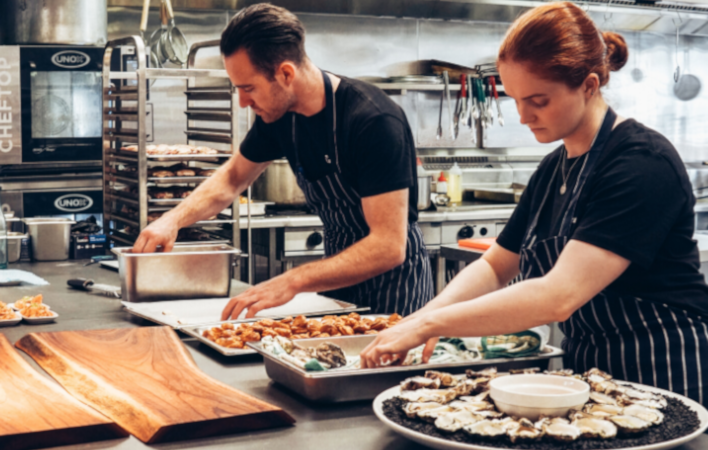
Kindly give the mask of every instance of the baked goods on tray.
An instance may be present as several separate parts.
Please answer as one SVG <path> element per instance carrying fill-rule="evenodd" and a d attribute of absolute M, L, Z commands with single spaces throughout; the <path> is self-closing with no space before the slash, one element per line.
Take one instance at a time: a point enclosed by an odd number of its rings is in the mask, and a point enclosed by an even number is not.
<path fill-rule="evenodd" d="M 169 145 L 167 144 L 151 144 L 146 146 L 146 151 L 148 155 L 161 155 L 165 156 L 176 155 L 216 155 L 220 153 L 218 150 L 204 146 L 195 146 L 184 144 Z M 121 151 L 138 152 L 139 149 L 137 145 L 128 145 L 120 148 Z"/>

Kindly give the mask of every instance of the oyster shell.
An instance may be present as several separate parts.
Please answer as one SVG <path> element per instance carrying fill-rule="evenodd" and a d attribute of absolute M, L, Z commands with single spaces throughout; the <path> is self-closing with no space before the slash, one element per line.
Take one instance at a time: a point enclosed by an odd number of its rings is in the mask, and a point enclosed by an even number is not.
<path fill-rule="evenodd" d="M 494 410 L 480 410 L 475 413 L 486 418 L 491 419 L 500 419 L 504 417 L 504 413 Z"/>
<path fill-rule="evenodd" d="M 609 374 L 597 368 L 592 368 L 586 372 L 582 375 L 590 381 L 595 380 L 600 382 L 604 380 L 609 381 L 613 379 L 612 375 Z"/>
<path fill-rule="evenodd" d="M 484 402 L 488 402 L 489 398 L 489 393 L 488 391 L 480 393 L 474 396 L 460 396 L 457 400 L 473 403 Z"/>
<path fill-rule="evenodd" d="M 496 367 L 489 367 L 479 371 L 474 371 L 470 369 L 466 369 L 466 374 L 467 378 L 473 379 L 482 378 L 495 378 L 498 373 Z"/>
<path fill-rule="evenodd" d="M 620 395 L 617 399 L 619 405 L 624 406 L 639 405 L 647 408 L 658 409 L 664 409 L 668 404 L 665 398 L 658 396 L 652 399 L 648 400 L 633 399 L 625 395 Z"/>
<path fill-rule="evenodd" d="M 642 432 L 646 430 L 652 426 L 651 422 L 648 422 L 640 418 L 634 416 L 626 415 L 620 415 L 616 416 L 609 417 L 609 419 L 612 423 L 616 425 L 619 431 L 625 434 L 632 434 Z"/>
<path fill-rule="evenodd" d="M 523 418 L 517 422 L 517 426 L 514 427 L 510 426 L 508 430 L 508 434 L 511 441 L 514 443 L 519 440 L 533 440 L 541 438 L 543 435 L 543 431 L 535 427 L 533 423 L 529 419 Z"/>
<path fill-rule="evenodd" d="M 457 398 L 457 392 L 452 389 L 419 389 L 412 391 L 403 391 L 397 396 L 403 400 L 411 402 L 432 402 L 446 404 Z"/>
<path fill-rule="evenodd" d="M 543 425 L 542 428 L 544 435 L 555 440 L 565 442 L 570 442 L 578 439 L 582 433 L 580 429 L 576 426 L 571 424 L 563 418 L 559 420 L 553 420 L 548 423 Z"/>
<path fill-rule="evenodd" d="M 610 421 L 598 418 L 580 418 L 573 421 L 572 425 L 578 428 L 581 432 L 582 437 L 589 438 L 595 438 L 610 439 L 616 437 L 618 430 L 616 426 Z"/>
<path fill-rule="evenodd" d="M 573 370 L 569 369 L 560 369 L 562 370 L 544 371 L 544 373 L 549 375 L 564 376 L 569 377 L 574 375 L 574 374 Z"/>
<path fill-rule="evenodd" d="M 654 400 L 658 397 L 652 393 L 641 391 L 636 389 L 630 388 L 624 388 L 622 394 L 627 397 L 633 400 Z"/>
<path fill-rule="evenodd" d="M 460 381 L 457 385 L 449 389 L 457 391 L 458 396 L 467 396 L 474 392 L 479 391 L 479 384 L 477 380 L 464 379 Z"/>
<path fill-rule="evenodd" d="M 593 391 L 602 393 L 610 395 L 621 395 L 624 389 L 619 386 L 613 382 L 605 380 L 600 382 L 589 382 L 590 386 Z"/>
<path fill-rule="evenodd" d="M 616 398 L 612 396 L 602 393 L 594 391 L 590 391 L 590 400 L 596 404 L 600 404 L 618 406 Z"/>
<path fill-rule="evenodd" d="M 417 412 L 417 417 L 423 420 L 430 422 L 434 422 L 440 417 L 444 415 L 449 413 L 454 412 L 454 409 L 446 405 L 437 408 L 429 409 L 424 409 Z"/>
<path fill-rule="evenodd" d="M 649 408 L 639 405 L 635 404 L 624 408 L 623 414 L 625 415 L 637 417 L 654 425 L 658 425 L 662 422 L 664 418 L 664 414 L 657 409 Z"/>
<path fill-rule="evenodd" d="M 453 375 L 448 373 L 436 371 L 426 371 L 424 376 L 427 378 L 439 381 L 439 385 L 445 387 L 452 387 L 458 385 L 459 379 Z"/>
<path fill-rule="evenodd" d="M 451 432 L 455 432 L 461 429 L 465 426 L 470 425 L 483 420 L 482 416 L 478 416 L 471 412 L 467 411 L 455 411 L 438 417 L 435 421 L 435 426 L 444 431 Z"/>
<path fill-rule="evenodd" d="M 439 379 L 434 379 L 417 376 L 406 379 L 400 383 L 400 387 L 401 391 L 422 389 L 438 389 L 441 383 Z"/>
<path fill-rule="evenodd" d="M 623 408 L 615 405 L 599 404 L 587 404 L 584 409 L 584 412 L 602 418 L 606 418 L 611 416 L 620 415 L 622 414 Z"/>
<path fill-rule="evenodd" d="M 464 426 L 463 430 L 469 434 L 472 435 L 488 438 L 497 438 L 506 435 L 511 422 L 513 422 L 512 426 L 518 426 L 512 419 L 494 420 L 488 420 L 484 419 L 473 424 Z"/>
<path fill-rule="evenodd" d="M 344 367 L 347 363 L 346 356 L 341 347 L 330 342 L 324 342 L 316 347 L 314 350 L 315 356 L 318 361 L 327 363 L 333 368 Z"/>
<path fill-rule="evenodd" d="M 472 412 L 487 411 L 495 411 L 494 405 L 488 402 L 470 402 L 455 400 L 448 405 L 458 410 L 463 410 Z"/>
<path fill-rule="evenodd" d="M 432 402 L 410 402 L 405 404 L 402 408 L 407 417 L 411 418 L 415 418 L 418 412 L 425 410 L 429 410 L 439 408 L 445 406 L 441 404 Z"/>
<path fill-rule="evenodd" d="M 535 374 L 540 372 L 540 368 L 536 367 L 532 368 L 516 369 L 511 369 L 509 370 L 509 374 Z"/>

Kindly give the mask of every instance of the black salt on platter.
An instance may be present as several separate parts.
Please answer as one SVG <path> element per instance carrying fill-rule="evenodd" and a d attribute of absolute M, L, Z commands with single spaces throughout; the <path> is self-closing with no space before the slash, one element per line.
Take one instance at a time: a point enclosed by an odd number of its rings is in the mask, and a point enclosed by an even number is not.
<path fill-rule="evenodd" d="M 401 408 L 406 402 L 398 398 L 387 399 L 383 404 L 383 413 L 392 421 L 407 428 L 433 437 L 483 446 L 501 448 L 548 450 L 579 450 L 628 448 L 659 443 L 679 438 L 687 435 L 698 429 L 700 424 L 697 414 L 681 401 L 671 397 L 666 397 L 668 404 L 662 411 L 664 415 L 664 420 L 660 425 L 656 425 L 641 433 L 628 436 L 619 435 L 612 439 L 587 439 L 583 438 L 570 442 L 559 442 L 546 437 L 535 441 L 518 441 L 513 444 L 507 436 L 495 439 L 486 439 L 470 435 L 461 430 L 453 433 L 441 431 L 432 423 L 426 422 L 418 418 L 408 418 Z"/>

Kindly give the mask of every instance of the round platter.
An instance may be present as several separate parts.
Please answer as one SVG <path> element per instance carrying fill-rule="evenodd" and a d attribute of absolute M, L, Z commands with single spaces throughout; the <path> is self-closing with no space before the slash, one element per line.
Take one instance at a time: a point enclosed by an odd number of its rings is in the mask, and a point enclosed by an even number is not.
<path fill-rule="evenodd" d="M 399 395 L 400 389 L 398 385 L 383 392 L 376 397 L 373 403 L 373 408 L 376 415 L 381 421 L 393 430 L 407 438 L 421 444 L 435 449 L 444 450 L 460 449 L 465 450 L 501 450 L 497 447 L 491 447 L 482 445 L 463 443 L 431 436 L 405 427 L 391 420 L 384 414 L 383 407 L 384 402 Z M 680 400 L 692 410 L 697 413 L 700 424 L 698 429 L 683 437 L 654 444 L 615 449 L 613 450 L 663 450 L 675 448 L 698 437 L 708 429 L 708 410 L 698 403 L 681 395 L 661 389 L 634 383 L 620 382 L 624 385 L 631 385 L 638 389 L 655 393 Z"/>

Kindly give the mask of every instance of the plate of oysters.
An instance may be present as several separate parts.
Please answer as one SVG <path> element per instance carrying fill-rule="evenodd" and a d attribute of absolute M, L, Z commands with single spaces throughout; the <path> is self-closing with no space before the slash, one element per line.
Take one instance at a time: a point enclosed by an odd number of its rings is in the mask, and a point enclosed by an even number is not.
<path fill-rule="evenodd" d="M 526 369 L 499 374 L 494 367 L 479 371 L 468 370 L 465 374 L 456 375 L 430 370 L 423 376 L 408 378 L 399 385 L 382 392 L 374 401 L 373 408 L 378 418 L 396 432 L 420 444 L 437 449 L 491 450 L 496 449 L 531 449 L 546 450 L 577 449 L 660 450 L 674 448 L 698 437 L 708 429 L 708 411 L 700 404 L 684 396 L 658 388 L 613 379 L 611 375 L 595 368 L 581 374 L 575 374 L 570 370 L 564 370 L 540 373 L 540 369 Z M 501 412 L 501 402 L 494 403 L 499 390 L 501 377 L 528 376 L 553 376 L 555 386 L 561 386 L 557 377 L 571 377 L 573 381 L 587 384 L 586 401 L 554 415 L 533 414 L 526 418 Z M 533 395 L 534 383 L 513 383 L 521 396 Z"/>

